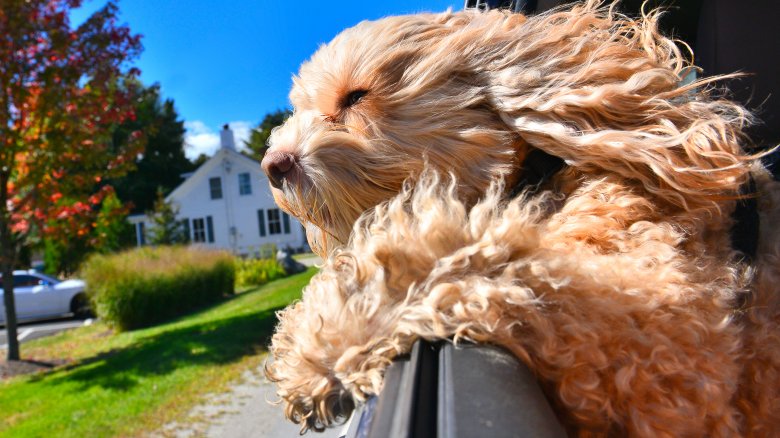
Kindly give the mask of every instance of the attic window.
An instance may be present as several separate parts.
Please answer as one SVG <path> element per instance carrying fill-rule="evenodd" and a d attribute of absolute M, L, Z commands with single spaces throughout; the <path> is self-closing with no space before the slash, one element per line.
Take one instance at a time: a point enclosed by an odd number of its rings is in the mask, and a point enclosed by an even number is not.
<path fill-rule="evenodd" d="M 221 177 L 214 177 L 209 179 L 210 195 L 211 199 L 222 199 L 223 195 L 222 192 Z"/>

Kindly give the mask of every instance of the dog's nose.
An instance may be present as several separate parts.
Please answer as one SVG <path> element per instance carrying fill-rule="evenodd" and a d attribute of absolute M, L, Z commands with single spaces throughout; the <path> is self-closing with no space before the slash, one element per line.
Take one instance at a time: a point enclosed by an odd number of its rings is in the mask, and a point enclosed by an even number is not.
<path fill-rule="evenodd" d="M 292 153 L 277 151 L 269 151 L 262 160 L 261 167 L 268 177 L 272 186 L 278 189 L 282 187 L 283 182 L 285 178 L 293 169 L 296 163 L 296 157 Z"/>

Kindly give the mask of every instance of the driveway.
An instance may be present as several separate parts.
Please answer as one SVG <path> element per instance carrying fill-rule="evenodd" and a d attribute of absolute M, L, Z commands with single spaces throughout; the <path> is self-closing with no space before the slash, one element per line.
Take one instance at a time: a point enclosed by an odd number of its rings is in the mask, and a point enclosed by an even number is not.
<path fill-rule="evenodd" d="M 152 436 L 184 438 L 198 437 L 215 438 L 275 438 L 298 437 L 300 428 L 284 418 L 282 407 L 271 403 L 275 398 L 275 387 L 264 378 L 262 368 L 245 372 L 240 380 L 232 385 L 225 393 L 210 395 L 205 402 L 191 410 L 182 423 L 176 422 L 168 424 Z M 339 438 L 344 427 L 340 426 L 321 433 L 308 432 L 304 437 L 321 438 Z M 296 259 L 307 266 L 318 266 L 322 264 L 322 258 L 313 254 Z"/>
<path fill-rule="evenodd" d="M 60 319 L 60 320 L 20 324 L 17 328 L 17 339 L 22 343 L 35 339 L 55 334 L 65 330 L 92 324 L 92 319 L 79 320 L 67 319 L 66 320 Z M 4 325 L 0 327 L 0 349 L 5 349 L 7 346 L 7 333 Z"/>
<path fill-rule="evenodd" d="M 321 257 L 315 254 L 306 254 L 308 255 L 298 257 L 296 260 L 301 263 L 309 267 L 314 266 L 320 266 L 324 263 Z"/>
<path fill-rule="evenodd" d="M 225 393 L 212 395 L 205 403 L 194 408 L 190 413 L 184 424 L 176 423 L 169 423 L 152 436 L 163 437 L 190 438 L 195 437 L 218 438 L 293 438 L 299 436 L 299 427 L 285 419 L 280 405 L 271 404 L 269 400 L 275 400 L 275 387 L 264 378 L 261 368 L 245 372 L 240 381 L 232 385 Z M 304 437 L 319 438 L 339 438 L 344 427 L 340 426 L 321 433 L 308 432 Z"/>

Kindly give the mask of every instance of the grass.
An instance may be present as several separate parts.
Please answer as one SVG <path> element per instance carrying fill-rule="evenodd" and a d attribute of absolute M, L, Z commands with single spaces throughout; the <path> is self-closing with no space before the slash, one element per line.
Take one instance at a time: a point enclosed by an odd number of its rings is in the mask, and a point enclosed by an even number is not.
<path fill-rule="evenodd" d="M 239 294 L 213 307 L 191 314 L 169 323 L 141 330 L 113 334 L 107 326 L 99 323 L 24 344 L 22 350 L 23 358 L 43 361 L 67 357 L 69 364 L 43 374 L 19 377 L 0 383 L 0 436 L 27 437 L 49 436 L 66 437 L 137 436 L 156 430 L 166 423 L 182 417 L 206 394 L 223 390 L 246 369 L 260 365 L 276 321 L 274 312 L 300 296 L 300 291 L 317 270 L 311 269 L 304 273 L 273 282 Z"/>

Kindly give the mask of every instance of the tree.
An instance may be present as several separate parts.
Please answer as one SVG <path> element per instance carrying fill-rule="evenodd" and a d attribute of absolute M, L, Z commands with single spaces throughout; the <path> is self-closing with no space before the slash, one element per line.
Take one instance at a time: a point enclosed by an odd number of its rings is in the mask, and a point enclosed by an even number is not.
<path fill-rule="evenodd" d="M 114 193 L 111 192 L 104 196 L 101 205 L 95 206 L 97 210 L 91 223 L 82 223 L 80 229 L 74 233 L 66 229 L 55 232 L 53 231 L 62 224 L 53 219 L 49 225 L 49 235 L 43 237 L 43 245 L 44 268 L 47 273 L 53 275 L 63 274 L 68 275 L 75 273 L 88 255 L 95 252 L 104 253 L 113 252 L 132 245 L 135 237 L 133 227 L 126 219 L 129 210 Z M 58 238 L 67 235 L 67 239 Z"/>
<path fill-rule="evenodd" d="M 8 360 L 19 360 L 12 270 L 21 248 L 29 246 L 45 237 L 60 239 L 83 235 L 94 220 L 105 196 L 112 192 L 109 186 L 98 187 L 103 179 L 119 177 L 127 171 L 139 149 L 142 133 L 130 132 L 125 142 L 116 143 L 111 134 L 117 125 L 133 117 L 133 105 L 138 93 L 136 78 L 140 72 L 128 64 L 141 52 L 140 36 L 131 34 L 129 28 L 117 24 L 117 7 L 111 1 L 76 28 L 71 28 L 68 11 L 81 5 L 79 0 L 0 0 L 0 143 L 0 261 L 8 338 Z"/>
<path fill-rule="evenodd" d="M 135 169 L 123 177 L 109 183 L 114 186 L 119 197 L 124 203 L 132 203 L 132 213 L 142 213 L 153 208 L 157 192 L 161 187 L 165 196 L 181 183 L 181 174 L 193 171 L 196 166 L 186 158 L 184 150 L 184 138 L 185 130 L 183 121 L 179 120 L 172 100 L 161 101 L 159 85 L 154 85 L 144 89 L 141 98 L 135 106 L 135 119 L 127 121 L 114 132 L 115 140 L 120 143 L 132 132 L 140 130 L 146 134 L 146 142 L 143 152 L 135 157 Z"/>
<path fill-rule="evenodd" d="M 178 208 L 171 203 L 166 201 L 162 189 L 157 191 L 157 199 L 154 204 L 154 211 L 147 213 L 151 220 L 152 224 L 150 228 L 150 243 L 156 245 L 163 245 L 182 244 L 188 242 L 188 234 L 183 223 L 177 218 L 178 212 Z"/>
<path fill-rule="evenodd" d="M 193 162 L 194 168 L 198 168 L 202 165 L 206 163 L 210 158 L 209 156 L 203 153 L 202 153 L 198 155 L 198 156 Z"/>
<path fill-rule="evenodd" d="M 268 147 L 267 142 L 274 128 L 283 124 L 293 113 L 288 109 L 283 109 L 267 114 L 254 130 L 252 130 L 249 140 L 244 143 L 251 150 L 252 158 L 261 161 Z"/>
<path fill-rule="evenodd" d="M 128 212 L 140 213 L 152 209 L 156 191 L 162 188 L 167 195 L 180 181 L 180 174 L 194 169 L 194 165 L 184 155 L 184 123 L 179 120 L 171 99 L 161 102 L 159 85 L 147 87 L 138 86 L 139 95 L 133 106 L 134 118 L 126 120 L 113 130 L 112 139 L 114 144 L 123 145 L 134 131 L 144 132 L 143 150 L 133 158 L 134 168 L 124 176 L 111 180 L 103 180 L 100 184 L 113 186 L 116 192 L 105 199 L 95 222 L 82 228 L 83 235 L 70 235 L 67 240 L 44 238 L 44 265 L 48 274 L 73 274 L 90 253 L 115 251 L 132 245 L 135 237 L 132 226 L 125 220 Z"/>
<path fill-rule="evenodd" d="M 101 207 L 97 213 L 95 221 L 92 223 L 93 229 L 92 235 L 90 241 L 90 245 L 93 250 L 102 253 L 109 253 L 118 251 L 135 243 L 134 227 L 127 220 L 128 208 L 118 197 L 115 193 L 111 193 L 104 197 Z M 79 265 L 82 260 L 79 260 Z"/>

